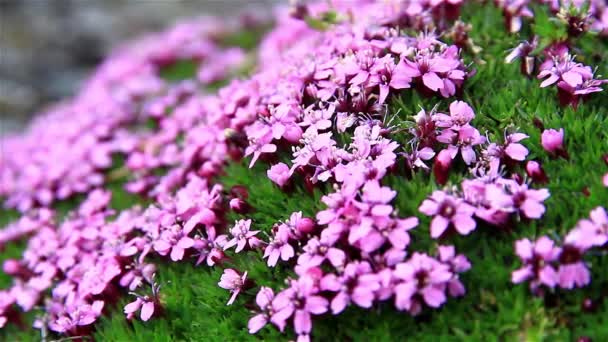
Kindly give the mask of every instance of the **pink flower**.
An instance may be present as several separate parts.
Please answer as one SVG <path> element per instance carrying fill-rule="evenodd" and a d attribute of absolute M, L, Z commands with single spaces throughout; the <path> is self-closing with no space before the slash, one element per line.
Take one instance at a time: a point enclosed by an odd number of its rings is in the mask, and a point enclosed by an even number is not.
<path fill-rule="evenodd" d="M 124 273 L 120 279 L 119 284 L 124 287 L 128 287 L 131 292 L 138 288 L 142 284 L 144 280 L 152 285 L 153 278 L 156 268 L 154 264 L 144 264 L 136 262 L 131 265 L 127 266 L 128 272 Z"/>
<path fill-rule="evenodd" d="M 529 189 L 527 184 L 520 184 L 512 180 L 504 180 L 504 184 L 507 191 L 511 196 L 512 207 L 520 211 L 524 216 L 530 219 L 537 219 L 541 218 L 545 211 L 544 201 L 551 196 L 547 189 Z M 491 197 L 494 193 L 490 193 Z M 497 195 L 496 198 L 501 197 Z"/>
<path fill-rule="evenodd" d="M 329 234 L 322 234 L 320 239 L 316 237 L 311 238 L 303 248 L 304 252 L 298 258 L 298 265 L 307 268 L 319 266 L 326 260 L 328 260 L 332 266 L 337 267 L 343 266 L 347 256 L 343 250 L 333 246 L 335 242 L 329 236 Z"/>
<path fill-rule="evenodd" d="M 233 269 L 225 269 L 218 284 L 222 288 L 229 290 L 232 294 L 227 304 L 227 305 L 231 305 L 235 300 L 238 295 L 243 288 L 244 287 L 247 275 L 247 271 L 242 275 Z"/>
<path fill-rule="evenodd" d="M 101 314 L 104 306 L 104 302 L 99 300 L 89 304 L 80 304 L 69 308 L 67 313 L 50 322 L 48 327 L 53 331 L 61 333 L 73 333 L 81 326 L 86 326 L 94 323 Z"/>
<path fill-rule="evenodd" d="M 206 260 L 208 266 L 213 266 L 222 260 L 225 256 L 223 251 L 223 247 L 226 242 L 226 236 L 224 235 L 216 236 L 215 228 L 211 227 L 206 229 L 207 231 L 207 237 L 199 236 L 200 235 L 195 236 L 193 248 L 197 251 L 198 257 L 196 264 L 197 266 L 205 260 Z"/>
<path fill-rule="evenodd" d="M 457 255 L 454 246 L 439 246 L 438 248 L 439 260 L 450 267 L 450 272 L 452 272 L 453 276 L 449 281 L 447 285 L 449 294 L 453 297 L 461 296 L 466 293 L 465 287 L 460 280 L 458 274 L 468 271 L 471 267 L 469 260 L 462 254 Z"/>
<path fill-rule="evenodd" d="M 155 311 L 158 315 L 162 308 L 160 301 L 160 286 L 152 281 L 151 286 L 152 293 L 149 297 L 148 295 L 141 296 L 135 293 L 130 293 L 137 297 L 136 300 L 128 304 L 124 308 L 124 312 L 128 320 L 132 319 L 137 311 L 140 310 L 140 317 L 142 321 L 147 321 L 154 315 Z"/>
<path fill-rule="evenodd" d="M 438 190 L 433 192 L 430 198 L 423 201 L 418 210 L 428 216 L 434 216 L 431 225 L 431 238 L 438 238 L 451 226 L 459 233 L 463 235 L 467 235 L 476 228 L 476 222 L 472 217 L 475 212 L 475 208 L 460 199 Z"/>
<path fill-rule="evenodd" d="M 506 138 L 504 150 L 505 154 L 512 159 L 518 161 L 524 161 L 529 152 L 527 148 L 523 145 L 519 143 L 522 140 L 528 138 L 528 135 L 521 133 L 514 133 L 507 136 Z"/>
<path fill-rule="evenodd" d="M 449 145 L 447 148 L 452 159 L 456 158 L 459 152 L 461 154 L 465 164 L 469 165 L 476 161 L 476 154 L 473 147 L 486 142 L 486 139 L 479 132 L 479 131 L 471 126 L 463 126 L 456 131 L 449 129 L 443 130 L 441 134 L 437 138 L 438 141 Z"/>
<path fill-rule="evenodd" d="M 288 181 L 291 175 L 290 169 L 285 163 L 279 163 L 274 165 L 267 171 L 267 175 L 269 179 L 270 179 L 276 184 L 282 188 Z"/>
<path fill-rule="evenodd" d="M 544 170 L 539 162 L 535 161 L 531 160 L 533 161 L 528 161 L 526 165 L 526 172 L 528 176 L 532 181 L 536 183 L 543 184 L 548 182 L 548 179 Z"/>
<path fill-rule="evenodd" d="M 238 253 L 244 249 L 248 243 L 250 248 L 255 248 L 263 243 L 256 236 L 260 231 L 250 231 L 251 219 L 246 220 L 240 220 L 236 222 L 234 226 L 230 231 L 233 238 L 227 242 L 224 246 L 224 251 L 237 245 L 235 253 Z"/>
<path fill-rule="evenodd" d="M 523 264 L 521 268 L 513 271 L 511 279 L 513 283 L 520 283 L 531 279 L 530 287 L 535 290 L 538 286 L 543 285 L 552 288 L 557 284 L 558 279 L 558 275 L 555 269 L 551 264 L 558 260 L 561 250 L 559 247 L 554 246 L 554 242 L 546 236 L 542 236 L 534 242 L 527 239 L 518 240 L 515 244 L 515 250 Z"/>
<path fill-rule="evenodd" d="M 164 256 L 170 253 L 171 260 L 176 261 L 182 260 L 184 256 L 185 250 L 194 246 L 194 240 L 186 235 L 183 231 L 181 227 L 177 225 L 174 225 L 169 228 L 161 232 L 159 239 L 154 242 L 153 247 L 159 254 Z"/>
<path fill-rule="evenodd" d="M 442 113 L 438 113 L 432 116 L 432 118 L 435 123 L 437 127 L 444 128 L 452 128 L 453 130 L 457 130 L 462 127 L 469 125 L 471 121 L 475 118 L 475 114 L 473 110 L 466 102 L 460 101 L 453 101 L 450 105 L 450 116 Z"/>
<path fill-rule="evenodd" d="M 460 65 L 460 61 L 456 59 L 449 59 L 438 56 L 434 57 L 430 57 L 426 55 L 419 55 L 414 62 L 404 58 L 405 63 L 403 69 L 404 74 L 412 78 L 416 78 L 421 77 L 424 86 L 433 91 L 441 91 L 441 93 L 445 98 L 453 94 L 453 89 L 447 88 L 445 83 L 451 82 L 452 81 L 445 82 L 445 75 L 458 70 L 456 70 Z"/>
<path fill-rule="evenodd" d="M 291 236 L 289 227 L 283 224 L 276 227 L 275 233 L 272 240 L 268 244 L 265 250 L 263 258 L 268 258 L 267 264 L 271 267 L 275 266 L 280 256 L 280 258 L 284 261 L 291 259 L 295 254 L 293 247 L 289 243 Z"/>
<path fill-rule="evenodd" d="M 559 286 L 566 289 L 571 289 L 575 287 L 582 287 L 588 285 L 591 280 L 591 274 L 586 264 L 583 259 L 584 254 L 594 245 L 594 232 L 584 229 L 575 229 L 566 234 L 559 259 L 560 265 L 558 271 Z"/>
<path fill-rule="evenodd" d="M 410 88 L 411 79 L 409 75 L 409 71 L 402 59 L 396 66 L 394 63 L 393 58 L 390 54 L 381 59 L 376 63 L 368 84 L 370 86 L 378 85 L 380 90 L 378 102 L 381 104 L 384 103 L 389 93 L 390 88 L 397 89 L 401 89 Z"/>
<path fill-rule="evenodd" d="M 141 309 L 140 316 L 142 321 L 148 321 L 153 315 L 155 310 L 153 301 L 148 300 L 144 297 L 142 298 L 138 297 L 136 300 L 128 304 L 124 308 L 124 312 L 127 316 L 127 319 L 131 319 L 137 311 Z"/>
<path fill-rule="evenodd" d="M 560 127 L 559 131 L 552 129 L 545 130 L 542 132 L 541 141 L 543 148 L 548 152 L 553 155 L 559 155 L 560 151 L 564 151 L 563 141 L 564 137 L 564 129 Z"/>
<path fill-rule="evenodd" d="M 261 311 L 256 315 L 251 318 L 248 323 L 248 329 L 250 334 L 255 334 L 267 324 L 271 317 L 273 313 L 272 302 L 274 298 L 274 293 L 272 289 L 267 287 L 262 287 L 259 291 L 256 296 L 256 303 Z"/>
<path fill-rule="evenodd" d="M 293 316 L 294 329 L 297 335 L 306 338 L 312 330 L 312 315 L 319 315 L 327 312 L 329 303 L 325 298 L 319 295 L 318 279 L 310 274 L 304 274 L 299 279 L 290 281 L 290 287 L 277 294 L 273 302 L 273 308 L 275 311 L 270 320 L 283 331 L 287 320 Z"/>
<path fill-rule="evenodd" d="M 585 230 L 588 232 L 587 236 L 591 235 L 595 236 L 591 240 L 594 246 L 600 247 L 604 245 L 608 240 L 608 215 L 603 207 L 597 207 L 591 211 L 589 219 L 584 219 L 578 222 L 576 229 L 580 229 Z"/>
<path fill-rule="evenodd" d="M 446 184 L 449 176 L 449 172 L 451 164 L 453 159 L 449 150 L 445 149 L 439 152 L 435 160 L 433 167 L 433 173 L 435 177 L 437 184 L 442 185 Z"/>
<path fill-rule="evenodd" d="M 331 302 L 331 310 L 334 315 L 339 314 L 352 302 L 363 308 L 370 308 L 375 300 L 375 291 L 380 290 L 380 283 L 378 277 L 374 273 L 369 263 L 365 262 L 353 262 L 346 265 L 342 274 L 337 275 L 331 273 L 326 275 L 321 279 L 320 286 L 321 290 L 335 292 L 336 294 Z"/>
<path fill-rule="evenodd" d="M 447 284 L 453 277 L 448 266 L 427 255 L 416 252 L 412 255 L 410 259 L 403 263 L 397 264 L 394 271 L 394 276 L 401 281 L 395 287 L 395 306 L 400 310 L 406 310 L 415 315 L 421 311 L 423 301 L 430 307 L 436 308 L 442 305 L 446 300 L 445 292 Z"/>

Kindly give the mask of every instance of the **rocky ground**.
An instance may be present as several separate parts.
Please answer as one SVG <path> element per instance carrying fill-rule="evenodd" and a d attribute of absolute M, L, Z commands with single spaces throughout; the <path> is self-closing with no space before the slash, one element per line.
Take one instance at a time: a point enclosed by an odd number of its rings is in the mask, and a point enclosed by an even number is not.
<path fill-rule="evenodd" d="M 29 118 L 46 104 L 74 93 L 80 82 L 108 51 L 115 44 L 148 31 L 163 28 L 179 18 L 205 14 L 232 15 L 246 8 L 268 8 L 272 0 L 230 0 L 226 1 L 186 0 L 0 0 L 0 134 L 20 129 Z"/>

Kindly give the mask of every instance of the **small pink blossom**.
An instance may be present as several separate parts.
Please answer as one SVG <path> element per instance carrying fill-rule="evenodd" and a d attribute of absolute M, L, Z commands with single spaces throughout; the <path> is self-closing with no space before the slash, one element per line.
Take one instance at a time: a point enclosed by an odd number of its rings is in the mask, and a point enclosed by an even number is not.
<path fill-rule="evenodd" d="M 533 161 L 528 161 L 526 165 L 526 172 L 528 176 L 534 182 L 539 184 L 543 184 L 548 182 L 548 179 L 544 170 L 539 162 L 535 161 L 531 160 Z"/>
<path fill-rule="evenodd" d="M 221 288 L 229 290 L 232 294 L 227 304 L 228 305 L 232 305 L 238 295 L 241 291 L 244 288 L 247 276 L 247 272 L 244 272 L 242 275 L 233 269 L 225 269 L 218 284 Z"/>
<path fill-rule="evenodd" d="M 395 288 L 395 306 L 400 310 L 406 310 L 415 315 L 421 312 L 423 302 L 429 306 L 435 308 L 439 307 L 446 301 L 446 297 L 445 293 L 447 284 L 453 277 L 448 266 L 427 255 L 416 252 L 404 263 L 397 264 L 394 271 L 394 275 L 399 281 Z"/>
<path fill-rule="evenodd" d="M 261 231 L 250 231 L 251 219 L 246 220 L 240 220 L 236 222 L 234 226 L 230 231 L 233 238 L 227 242 L 224 246 L 224 250 L 226 250 L 236 246 L 235 253 L 238 253 L 244 249 L 247 244 L 248 244 L 250 248 L 255 248 L 261 245 L 263 243 L 255 236 Z"/>
<path fill-rule="evenodd" d="M 290 169 L 285 163 L 279 163 L 274 165 L 267 171 L 267 175 L 269 179 L 270 179 L 276 184 L 282 188 L 288 181 L 291 175 Z"/>
<path fill-rule="evenodd" d="M 256 296 L 256 305 L 260 308 L 260 312 L 251 318 L 248 322 L 248 329 L 250 334 L 255 334 L 265 326 L 269 321 L 273 313 L 272 301 L 274 300 L 274 293 L 272 289 L 267 287 L 261 287 L 259 291 Z"/>
<path fill-rule="evenodd" d="M 516 253 L 523 263 L 522 267 L 512 272 L 511 279 L 513 283 L 520 283 L 531 279 L 530 286 L 533 290 L 542 284 L 552 289 L 557 283 L 558 279 L 558 275 L 552 263 L 558 260 L 561 250 L 560 248 L 555 246 L 553 241 L 545 235 L 533 242 L 527 239 L 518 240 L 515 244 L 515 249 Z"/>
<path fill-rule="evenodd" d="M 451 226 L 459 233 L 463 235 L 467 235 L 476 228 L 476 223 L 472 216 L 475 214 L 475 208 L 460 199 L 439 190 L 433 192 L 429 199 L 425 199 L 419 208 L 419 211 L 428 216 L 433 216 L 430 229 L 432 238 L 437 238 L 444 234 L 447 229 Z"/>
<path fill-rule="evenodd" d="M 564 129 L 560 128 L 559 130 L 551 129 L 544 130 L 541 137 L 542 147 L 548 152 L 552 155 L 556 155 L 560 154 L 560 151 L 564 151 L 564 147 L 563 143 L 564 137 Z"/>
<path fill-rule="evenodd" d="M 292 238 L 289 227 L 287 225 L 281 224 L 274 229 L 274 235 L 272 239 L 268 244 L 265 250 L 263 258 L 268 258 L 267 263 L 269 267 L 274 267 L 278 261 L 279 258 L 284 261 L 288 260 L 295 256 L 295 251 L 288 241 Z"/>

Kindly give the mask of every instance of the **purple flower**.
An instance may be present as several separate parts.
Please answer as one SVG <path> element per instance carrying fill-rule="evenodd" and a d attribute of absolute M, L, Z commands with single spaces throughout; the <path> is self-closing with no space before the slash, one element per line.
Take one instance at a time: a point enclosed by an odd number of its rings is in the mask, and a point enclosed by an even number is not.
<path fill-rule="evenodd" d="M 155 309 L 155 303 L 146 297 L 137 297 L 136 300 L 128 304 L 124 308 L 124 312 L 128 319 L 132 319 L 137 311 L 141 310 L 140 317 L 142 321 L 147 321 L 153 316 Z"/>
<path fill-rule="evenodd" d="M 413 62 L 408 59 L 404 59 L 405 63 L 403 67 L 403 73 L 408 76 L 414 79 L 420 77 L 424 86 L 433 91 L 440 91 L 445 98 L 453 92 L 444 90 L 446 87 L 445 80 L 439 75 L 445 75 L 456 70 L 460 65 L 460 61 L 456 59 L 450 59 L 437 56 L 438 57 L 430 57 L 426 55 L 419 55 Z"/>
<path fill-rule="evenodd" d="M 394 276 L 401 281 L 395 287 L 395 306 L 400 310 L 406 310 L 415 315 L 421 311 L 423 302 L 431 307 L 436 308 L 442 305 L 446 300 L 445 290 L 448 282 L 452 279 L 453 275 L 450 271 L 448 266 L 425 254 L 421 254 L 416 252 L 406 262 L 395 265 Z"/>
<path fill-rule="evenodd" d="M 154 274 L 156 270 L 156 266 L 153 264 L 145 264 L 138 262 L 136 262 L 126 267 L 128 271 L 122 275 L 120 279 L 119 284 L 124 287 L 128 287 L 129 290 L 132 291 L 136 290 L 142 284 L 144 280 L 150 284 L 152 284 Z"/>
<path fill-rule="evenodd" d="M 269 179 L 270 179 L 276 184 L 282 188 L 288 181 L 291 175 L 290 169 L 285 163 L 279 163 L 274 165 L 267 171 L 267 175 Z"/>
<path fill-rule="evenodd" d="M 592 242 L 594 246 L 600 247 L 604 245 L 608 240 L 608 215 L 603 207 L 597 207 L 591 211 L 589 219 L 584 219 L 578 222 L 577 229 L 581 229 L 587 232 L 586 236 L 593 235 Z"/>
<path fill-rule="evenodd" d="M 520 184 L 512 180 L 504 180 L 503 182 L 507 191 L 511 197 L 511 206 L 522 213 L 526 217 L 530 219 L 537 219 L 541 218 L 545 211 L 544 201 L 551 196 L 547 189 L 529 189 L 527 184 Z M 491 191 L 490 196 L 494 195 Z M 500 195 L 495 196 L 499 197 Z"/>
<path fill-rule="evenodd" d="M 235 253 L 238 253 L 244 249 L 248 243 L 250 248 L 255 248 L 263 243 L 256 236 L 260 231 L 250 231 L 251 219 L 246 220 L 240 220 L 236 222 L 234 226 L 230 231 L 233 238 L 227 242 L 224 246 L 224 251 L 237 245 Z"/>
<path fill-rule="evenodd" d="M 535 161 L 528 161 L 526 165 L 526 174 L 531 178 L 533 182 L 541 184 L 547 183 L 548 179 L 544 170 L 539 162 Z"/>
<path fill-rule="evenodd" d="M 373 87 L 373 86 L 378 85 L 380 91 L 378 100 L 380 104 L 384 103 L 389 93 L 390 88 L 397 89 L 401 89 L 410 88 L 411 79 L 409 75 L 411 74 L 402 59 L 396 66 L 391 55 L 387 55 L 376 62 L 375 67 L 372 72 L 368 85 Z"/>
<path fill-rule="evenodd" d="M 512 133 L 514 134 L 507 135 L 505 143 L 504 150 L 505 154 L 512 159 L 518 161 L 523 161 L 527 156 L 529 152 L 527 148 L 523 145 L 518 142 L 529 137 L 525 134 L 521 133 Z"/>
<path fill-rule="evenodd" d="M 559 131 L 552 129 L 544 130 L 541 137 L 542 147 L 548 152 L 553 155 L 557 155 L 562 151 L 564 150 L 563 142 L 564 138 L 564 129 L 560 127 Z"/>
<path fill-rule="evenodd" d="M 247 275 L 247 271 L 242 275 L 233 269 L 225 269 L 218 284 L 222 288 L 229 290 L 232 294 L 227 304 L 227 305 L 231 305 L 233 303 L 240 292 L 244 288 Z"/>
<path fill-rule="evenodd" d="M 440 237 L 451 225 L 457 232 L 463 235 L 467 235 L 476 228 L 476 222 L 472 217 L 475 212 L 475 208 L 460 199 L 438 190 L 433 192 L 430 198 L 423 201 L 418 210 L 428 216 L 433 216 L 431 223 L 431 237 L 436 238 Z"/>
<path fill-rule="evenodd" d="M 49 328 L 55 332 L 64 333 L 74 333 L 81 326 L 86 326 L 94 323 L 101 314 L 104 305 L 103 301 L 98 300 L 90 304 L 81 304 L 70 307 L 67 313 L 59 317 L 53 321 L 49 322 Z"/>
<path fill-rule="evenodd" d="M 441 134 L 437 138 L 438 141 L 449 145 L 447 148 L 453 160 L 458 154 L 460 152 L 465 163 L 468 165 L 476 161 L 476 155 L 473 147 L 484 143 L 486 140 L 479 132 L 479 131 L 471 126 L 463 126 L 456 131 L 449 129 L 443 130 Z"/>
<path fill-rule="evenodd" d="M 269 321 L 273 313 L 272 303 L 274 299 L 274 293 L 272 289 L 267 287 L 261 287 L 259 291 L 256 296 L 256 303 L 261 311 L 250 319 L 248 323 L 248 329 L 250 334 L 255 334 L 265 326 Z"/>
<path fill-rule="evenodd" d="M 561 252 L 560 248 L 555 246 L 553 241 L 545 235 L 533 242 L 527 239 L 522 239 L 515 242 L 515 251 L 522 262 L 522 267 L 513 271 L 511 279 L 513 283 L 520 283 L 531 279 L 530 288 L 535 289 L 542 284 L 552 289 L 558 283 L 558 275 L 552 264 L 557 261 Z"/>
<path fill-rule="evenodd" d="M 180 226 L 174 225 L 169 228 L 162 231 L 159 238 L 154 242 L 153 247 L 159 254 L 164 256 L 170 253 L 171 260 L 176 261 L 182 260 L 184 256 L 185 250 L 194 246 L 194 240 L 186 235 Z"/>
<path fill-rule="evenodd" d="M 326 275 L 321 279 L 320 286 L 321 290 L 335 292 L 336 294 L 332 300 L 330 306 L 333 314 L 335 315 L 341 312 L 352 302 L 363 308 L 370 308 L 375 300 L 375 292 L 380 289 L 380 285 L 379 278 L 373 272 L 369 263 L 365 262 L 353 262 L 346 265 L 341 274 L 334 274 L 330 273 Z"/>
<path fill-rule="evenodd" d="M 432 116 L 432 118 L 435 123 L 437 127 L 444 128 L 450 128 L 457 131 L 461 128 L 466 126 L 470 124 L 471 120 L 475 119 L 475 114 L 472 108 L 466 103 L 462 101 L 453 101 L 450 105 L 450 116 L 442 113 L 437 113 Z"/>
<path fill-rule="evenodd" d="M 273 307 L 275 311 L 271 318 L 271 322 L 276 325 L 283 331 L 287 320 L 293 316 L 294 329 L 297 335 L 302 336 L 308 336 L 312 329 L 312 315 L 319 315 L 327 312 L 329 303 L 325 298 L 319 295 L 318 280 L 313 276 L 309 274 L 304 274 L 299 279 L 290 281 L 290 287 L 277 294 L 273 302 Z"/>
<path fill-rule="evenodd" d="M 583 259 L 584 254 L 594 245 L 594 232 L 583 229 L 574 229 L 567 234 L 562 247 L 562 251 L 559 257 L 558 282 L 560 287 L 567 289 L 571 289 L 575 287 L 582 287 L 588 285 L 591 280 L 590 272 L 586 264 Z"/>
<path fill-rule="evenodd" d="M 311 238 L 303 248 L 304 252 L 298 258 L 298 265 L 307 268 L 319 266 L 327 259 L 333 267 L 340 267 L 344 265 L 347 256 L 343 250 L 333 246 L 334 242 L 333 237 L 329 237 L 329 234 L 322 234 L 320 239 L 316 237 Z"/>
<path fill-rule="evenodd" d="M 462 254 L 457 255 L 454 246 L 438 246 L 438 257 L 441 262 L 449 266 L 450 271 L 453 275 L 452 279 L 450 279 L 447 285 L 449 294 L 453 297 L 465 295 L 466 291 L 464 286 L 460 280 L 458 274 L 468 271 L 471 267 L 469 260 Z"/>
<path fill-rule="evenodd" d="M 281 224 L 274 229 L 274 235 L 272 240 L 268 244 L 265 250 L 263 258 L 268 258 L 267 264 L 271 267 L 275 266 L 280 256 L 280 258 L 284 261 L 291 259 L 295 254 L 294 248 L 290 245 L 289 240 L 291 239 L 291 235 L 289 227 L 285 224 Z"/>

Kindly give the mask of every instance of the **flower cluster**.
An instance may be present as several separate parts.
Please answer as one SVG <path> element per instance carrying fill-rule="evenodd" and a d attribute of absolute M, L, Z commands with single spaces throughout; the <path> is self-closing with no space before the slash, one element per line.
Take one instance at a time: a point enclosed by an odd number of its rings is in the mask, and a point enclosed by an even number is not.
<path fill-rule="evenodd" d="M 608 81 L 595 78 L 592 68 L 581 63 L 575 62 L 572 56 L 565 52 L 542 64 L 538 76 L 539 79 L 544 79 L 540 86 L 545 87 L 555 84 L 558 89 L 558 95 L 560 102 L 563 106 L 568 105 L 575 107 L 584 96 L 592 93 L 602 91 L 601 86 Z"/>
<path fill-rule="evenodd" d="M 567 28 L 569 35 L 576 36 L 589 30 L 604 35 L 608 35 L 608 6 L 601 0 L 591 0 L 586 2 L 574 1 L 540 0 L 539 2 L 546 5 L 556 18 L 562 21 Z M 494 0 L 496 6 L 502 9 L 506 28 L 510 32 L 514 33 L 520 31 L 523 25 L 523 18 L 530 19 L 535 16 L 531 8 L 532 0 Z"/>
<path fill-rule="evenodd" d="M 456 255 L 454 246 L 439 246 L 437 258 L 421 253 L 415 253 L 406 260 L 404 251 L 394 248 L 377 257 L 362 261 L 348 261 L 342 260 L 337 272 L 324 273 L 320 266 L 322 262 L 315 266 L 298 269 L 298 278 L 289 280 L 289 286 L 276 294 L 270 288 L 262 287 L 255 298 L 260 310 L 251 318 L 248 325 L 250 333 L 256 333 L 270 322 L 283 332 L 289 321 L 293 321 L 294 329 L 300 342 L 309 340 L 312 329 L 312 316 L 330 312 L 335 315 L 339 314 L 348 306 L 353 304 L 363 308 L 371 308 L 375 302 L 384 301 L 394 298 L 396 308 L 416 316 L 426 306 L 436 308 L 442 305 L 446 300 L 448 295 L 454 297 L 464 295 L 465 289 L 459 278 L 459 274 L 468 270 L 471 266 L 467 258 L 462 255 Z M 335 263 L 328 259 L 331 266 Z"/>
<path fill-rule="evenodd" d="M 155 33 L 117 49 L 96 71 L 87 81 L 78 96 L 55 106 L 38 116 L 25 134 L 3 137 L 0 144 L 7 153 L 0 154 L 0 196 L 7 197 L 5 205 L 24 212 L 33 207 L 46 207 L 56 201 L 66 199 L 75 194 L 85 193 L 104 184 L 108 176 L 104 172 L 114 167 L 113 156 L 120 154 L 129 154 L 129 165 L 132 170 L 149 169 L 176 164 L 175 141 L 178 135 L 191 127 L 192 118 L 185 118 L 198 108 L 183 109 L 184 115 L 176 115 L 174 119 L 165 119 L 166 109 L 186 100 L 197 88 L 196 84 L 190 83 L 175 86 L 162 77 L 162 69 L 178 61 L 192 61 L 201 70 L 199 84 L 205 84 L 227 76 L 225 65 L 236 66 L 243 60 L 234 56 L 245 54 L 237 48 L 222 48 L 217 39 L 238 29 L 239 25 L 221 23 L 213 18 L 203 18 L 183 22 L 166 31 Z M 152 132 L 132 132 L 131 127 L 143 124 L 148 116 L 156 117 L 163 129 Z"/>
<path fill-rule="evenodd" d="M 522 261 L 522 267 L 512 273 L 512 282 L 517 283 L 529 281 L 531 289 L 537 291 L 542 286 L 552 289 L 556 286 L 566 289 L 585 286 L 591 281 L 591 277 L 588 264 L 584 260 L 585 255 L 593 248 L 603 248 L 608 240 L 608 215 L 603 207 L 597 207 L 591 211 L 589 218 L 580 220 L 576 226 L 565 236 L 561 246 L 557 246 L 553 240 L 546 236 L 541 237 L 534 242 L 527 239 L 518 240 L 515 245 L 516 253 Z"/>

